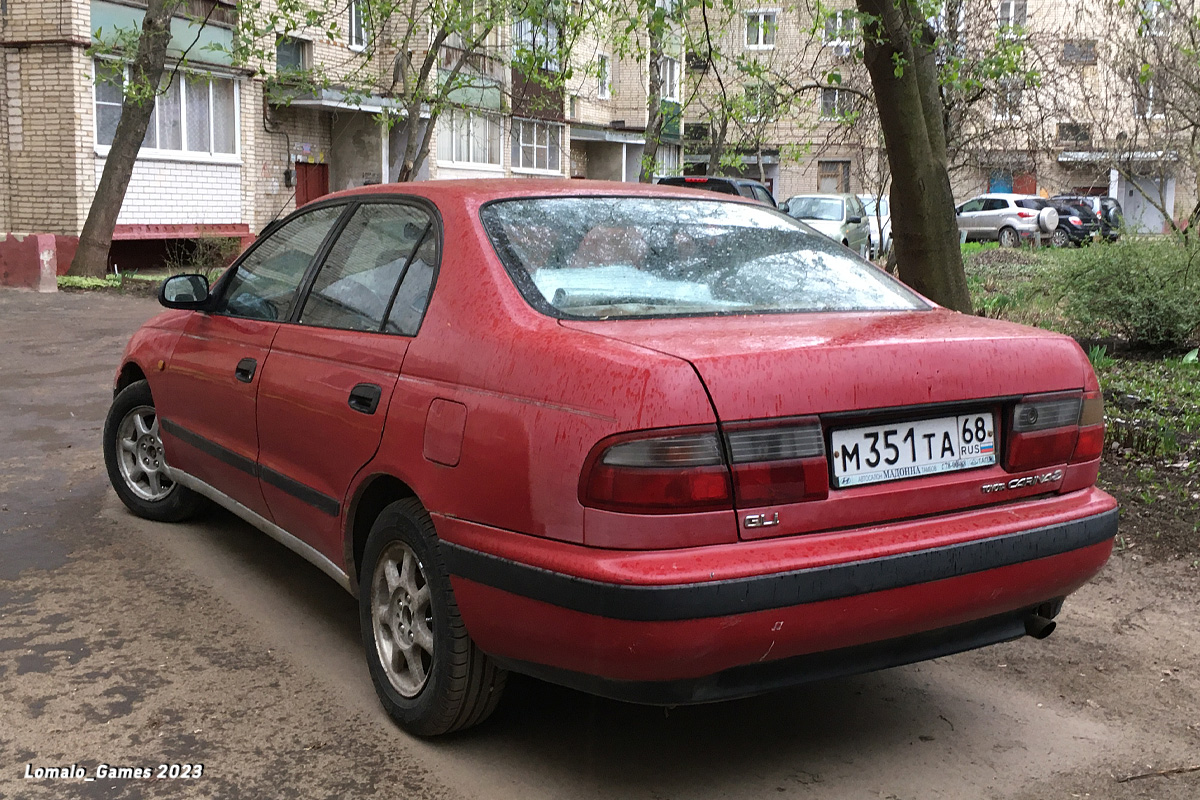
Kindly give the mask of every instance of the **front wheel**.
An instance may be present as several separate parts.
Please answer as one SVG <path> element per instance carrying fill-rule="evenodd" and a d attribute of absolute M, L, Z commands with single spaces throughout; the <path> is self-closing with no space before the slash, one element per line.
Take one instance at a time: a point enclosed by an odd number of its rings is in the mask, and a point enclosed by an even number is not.
<path fill-rule="evenodd" d="M 102 438 L 105 463 L 111 484 L 119 497 L 135 515 L 152 520 L 170 522 L 182 521 L 194 516 L 206 506 L 206 499 L 173 481 L 168 474 L 160 433 L 160 422 L 148 383 L 143 380 L 128 385 L 116 395 L 105 422 Z"/>
<path fill-rule="evenodd" d="M 387 713 L 405 729 L 419 736 L 435 736 L 481 724 L 496 708 L 508 676 L 472 643 L 460 616 L 430 517 L 414 497 L 388 505 L 374 522 L 366 545 L 359 580 L 360 627 L 371 680 Z"/>
<path fill-rule="evenodd" d="M 1000 247 L 1009 248 L 1013 248 L 1018 246 L 1020 242 L 1020 238 L 1015 229 L 1009 227 L 1005 227 L 999 231 L 998 241 Z"/>

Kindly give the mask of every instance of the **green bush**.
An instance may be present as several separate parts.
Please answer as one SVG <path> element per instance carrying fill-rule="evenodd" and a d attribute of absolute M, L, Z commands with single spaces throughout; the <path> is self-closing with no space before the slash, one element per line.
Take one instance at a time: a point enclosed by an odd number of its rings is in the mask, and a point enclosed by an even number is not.
<path fill-rule="evenodd" d="M 1083 335 L 1099 336 L 1116 334 L 1135 345 L 1151 347 L 1179 347 L 1190 341 L 1200 327 L 1200 247 L 1193 243 L 1190 249 L 1175 239 L 1148 240 L 1126 238 L 1112 244 L 1097 244 L 1078 252 L 1078 257 L 1064 264 L 1060 273 L 1065 301 L 1065 313 Z"/>

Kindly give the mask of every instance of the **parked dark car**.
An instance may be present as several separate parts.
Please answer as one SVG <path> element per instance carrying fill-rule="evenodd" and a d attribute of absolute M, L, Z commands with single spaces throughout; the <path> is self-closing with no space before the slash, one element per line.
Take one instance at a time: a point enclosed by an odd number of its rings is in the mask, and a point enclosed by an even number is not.
<path fill-rule="evenodd" d="M 1059 226 L 1051 235 L 1051 243 L 1058 248 L 1071 244 L 1078 246 L 1095 241 L 1101 234 L 1101 219 L 1086 206 L 1070 202 L 1050 200 L 1050 204 L 1059 212 Z"/>
<path fill-rule="evenodd" d="M 1124 224 L 1123 211 L 1120 203 L 1116 198 L 1105 196 L 1055 195 L 1050 199 L 1056 202 L 1063 201 L 1088 208 L 1099 218 L 1101 229 L 1101 236 L 1111 242 L 1116 242 L 1120 235 L 1120 230 Z"/>
<path fill-rule="evenodd" d="M 777 203 L 769 189 L 762 183 L 750 179 L 716 176 L 670 176 L 661 178 L 656 182 L 662 185 L 706 190 L 737 195 L 757 200 L 772 207 L 777 207 Z"/>

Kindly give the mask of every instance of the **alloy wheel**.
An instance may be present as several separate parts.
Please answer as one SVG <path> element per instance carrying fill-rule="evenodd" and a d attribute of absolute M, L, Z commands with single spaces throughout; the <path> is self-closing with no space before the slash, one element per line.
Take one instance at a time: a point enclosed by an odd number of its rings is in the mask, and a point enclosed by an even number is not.
<path fill-rule="evenodd" d="M 411 548 L 403 542 L 395 541 L 388 545 L 377 562 L 372 581 L 371 612 L 374 637 L 380 661 L 390 683 L 403 697 L 412 698 L 419 694 L 428 680 L 433 660 L 434 644 L 430 589 L 424 567 Z"/>
<path fill-rule="evenodd" d="M 116 440 L 116 455 L 120 473 L 127 487 L 140 499 L 151 502 L 162 500 L 175 488 L 175 484 L 167 475 L 158 419 L 155 408 L 143 405 L 131 409 L 123 418 L 118 428 Z"/>

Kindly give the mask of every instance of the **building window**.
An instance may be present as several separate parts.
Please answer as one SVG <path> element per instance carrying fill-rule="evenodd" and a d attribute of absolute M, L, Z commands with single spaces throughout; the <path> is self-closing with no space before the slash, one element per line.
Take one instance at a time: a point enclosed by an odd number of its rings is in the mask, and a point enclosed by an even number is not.
<path fill-rule="evenodd" d="M 998 11 L 998 26 L 1002 33 L 1013 34 L 1025 27 L 1027 20 L 1027 0 L 1000 0 Z"/>
<path fill-rule="evenodd" d="M 818 191 L 825 193 L 835 193 L 844 194 L 850 192 L 850 161 L 830 161 L 820 160 L 818 164 Z"/>
<path fill-rule="evenodd" d="M 831 12 L 825 19 L 824 30 L 824 43 L 840 56 L 850 56 L 854 51 L 856 38 L 857 18 L 854 11 L 850 9 L 844 9 Z"/>
<path fill-rule="evenodd" d="M 749 49 L 770 49 L 774 47 L 777 24 L 777 11 L 752 11 L 746 13 L 745 46 Z"/>
<path fill-rule="evenodd" d="M 854 110 L 854 97 L 849 91 L 833 88 L 823 88 L 821 94 L 821 118 L 827 120 L 842 120 L 848 117 Z"/>
<path fill-rule="evenodd" d="M 1073 123 L 1058 123 L 1057 127 L 1056 138 L 1058 143 L 1064 145 L 1086 146 L 1091 142 L 1090 126 L 1085 124 Z"/>
<path fill-rule="evenodd" d="M 1164 36 L 1169 32 L 1170 22 L 1167 3 L 1162 0 L 1142 0 L 1138 9 L 1139 18 L 1139 32 L 1145 36 Z"/>
<path fill-rule="evenodd" d="M 369 21 L 365 13 L 362 0 L 349 0 L 348 9 L 349 18 L 348 29 L 348 44 L 351 49 L 362 50 L 366 48 L 368 40 Z"/>
<path fill-rule="evenodd" d="M 1164 105 L 1162 88 L 1151 79 L 1145 82 L 1136 81 L 1134 94 L 1135 104 L 1135 111 L 1138 116 L 1144 118 L 1159 118 L 1164 116 Z"/>
<path fill-rule="evenodd" d="M 309 69 L 311 65 L 311 42 L 291 37 L 282 36 L 277 38 L 276 56 L 276 70 L 278 75 L 282 76 L 301 73 Z"/>
<path fill-rule="evenodd" d="M 1065 40 L 1063 46 L 1062 59 L 1064 63 L 1079 64 L 1097 64 L 1097 40 Z"/>
<path fill-rule="evenodd" d="M 679 102 L 679 82 L 680 62 L 676 59 L 665 55 L 660 57 L 660 96 L 662 100 Z"/>
<path fill-rule="evenodd" d="M 611 64 L 610 57 L 606 55 L 599 55 L 597 58 L 597 64 L 598 84 L 597 97 L 602 100 L 611 99 Z"/>
<path fill-rule="evenodd" d="M 156 96 L 140 154 L 188 153 L 221 156 L 237 155 L 238 149 L 238 85 L 234 79 L 178 71 L 171 83 Z M 98 59 L 95 63 L 97 78 L 95 90 L 96 122 L 96 145 L 105 147 L 110 146 L 120 117 L 126 73 L 124 68 L 111 61 Z"/>
<path fill-rule="evenodd" d="M 514 170 L 533 170 L 561 172 L 560 153 L 562 128 L 560 124 L 514 118 L 512 122 L 511 141 L 511 165 Z"/>
<path fill-rule="evenodd" d="M 752 119 L 763 120 L 771 117 L 778 104 L 773 85 L 768 83 L 760 82 L 747 85 L 744 90 L 745 105 Z"/>
<path fill-rule="evenodd" d="M 657 148 L 656 155 L 656 175 L 677 175 L 681 173 L 681 147 L 677 145 L 672 145 L 660 143 Z"/>
<path fill-rule="evenodd" d="M 1009 84 L 1002 82 L 997 89 L 994 100 L 994 117 L 998 120 L 1012 120 L 1019 118 L 1023 89 L 1021 85 Z"/>
<path fill-rule="evenodd" d="M 461 109 L 447 109 L 438 117 L 438 162 L 494 165 L 501 166 L 501 121 L 498 115 L 484 112 Z"/>
<path fill-rule="evenodd" d="M 556 23 L 549 21 L 537 23 L 530 19 L 524 18 L 515 21 L 513 25 L 513 39 L 516 56 L 531 59 L 541 69 L 556 72 L 560 70 L 559 53 L 559 31 Z"/>

